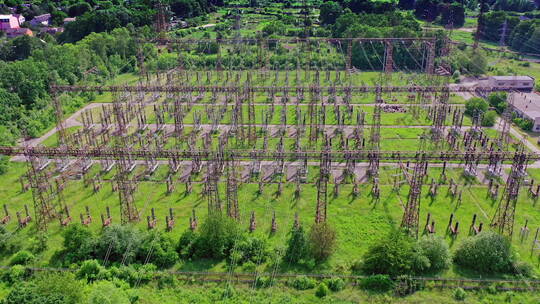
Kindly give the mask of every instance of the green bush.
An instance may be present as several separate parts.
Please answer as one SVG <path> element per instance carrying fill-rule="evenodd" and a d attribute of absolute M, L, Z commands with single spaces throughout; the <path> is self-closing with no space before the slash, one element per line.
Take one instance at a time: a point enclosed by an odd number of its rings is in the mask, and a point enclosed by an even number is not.
<path fill-rule="evenodd" d="M 468 116 L 474 117 L 477 115 L 481 115 L 481 114 L 486 112 L 488 108 L 488 103 L 483 99 L 478 97 L 474 97 L 466 101 L 465 108 L 465 114 L 470 115 Z"/>
<path fill-rule="evenodd" d="M 179 257 L 172 240 L 168 235 L 160 231 L 154 230 L 155 231 L 150 231 L 145 234 L 137 251 L 136 261 L 143 263 L 151 263 L 161 268 L 167 268 L 172 266 L 178 261 Z"/>
<path fill-rule="evenodd" d="M 489 103 L 490 106 L 494 108 L 498 112 L 496 113 L 502 114 L 506 108 L 507 106 L 507 93 L 505 92 L 494 92 L 489 95 L 487 99 Z"/>
<path fill-rule="evenodd" d="M 298 276 L 288 282 L 288 285 L 298 290 L 305 290 L 314 288 L 316 285 L 316 280 L 313 279 L 305 276 Z"/>
<path fill-rule="evenodd" d="M 227 216 L 219 214 L 215 214 L 210 216 L 202 223 L 198 237 L 196 241 L 195 254 L 197 257 L 221 259 L 228 256 L 235 243 L 241 233 L 236 222 Z"/>
<path fill-rule="evenodd" d="M 47 242 L 48 240 L 48 236 L 44 233 L 38 233 L 35 237 L 30 239 L 29 242 L 29 248 L 31 252 L 36 253 L 40 253 L 46 250 L 48 246 Z"/>
<path fill-rule="evenodd" d="M 453 295 L 454 299 L 458 301 L 462 301 L 465 300 L 466 296 L 466 292 L 461 288 L 458 287 L 458 288 L 454 290 Z"/>
<path fill-rule="evenodd" d="M 464 240 L 454 254 L 454 259 L 455 263 L 462 267 L 480 272 L 485 274 L 502 273 L 508 273 L 513 271 L 512 266 L 513 262 L 510 242 L 503 236 L 491 231 L 483 231 L 477 235 Z"/>
<path fill-rule="evenodd" d="M 411 276 L 407 275 L 400 275 L 395 279 L 395 283 L 394 290 L 395 294 L 399 296 L 405 296 L 413 293 L 423 288 L 424 286 L 424 282 L 412 278 Z"/>
<path fill-rule="evenodd" d="M 247 262 L 252 262 L 256 264 L 264 263 L 267 259 L 269 255 L 268 244 L 267 240 L 265 238 L 249 235 L 251 236 L 243 237 L 237 242 L 228 258 L 228 261 L 230 264 L 235 263 L 239 265 L 242 265 Z"/>
<path fill-rule="evenodd" d="M 10 265 L 25 265 L 34 260 L 35 256 L 30 252 L 26 250 L 22 250 L 14 254 L 10 260 Z"/>
<path fill-rule="evenodd" d="M 106 281 L 99 281 L 92 285 L 90 292 L 88 296 L 88 304 L 129 304 L 131 303 L 129 298 L 125 291 L 120 288 L 116 287 L 113 283 Z"/>
<path fill-rule="evenodd" d="M 110 276 L 117 278 L 126 282 L 132 286 L 136 285 L 136 284 L 140 285 L 149 283 L 153 278 L 157 268 L 155 265 L 151 264 L 139 265 L 141 264 L 132 264 L 127 266 L 115 267 L 111 267 L 109 270 Z"/>
<path fill-rule="evenodd" d="M 521 276 L 525 277 L 529 277 L 533 275 L 534 271 L 532 265 L 526 262 L 522 261 L 515 261 L 512 266 L 515 274 Z"/>
<path fill-rule="evenodd" d="M 328 278 L 330 279 L 325 279 L 324 282 L 328 287 L 331 291 L 336 292 L 340 291 L 344 289 L 346 284 L 344 280 L 340 278 Z"/>
<path fill-rule="evenodd" d="M 329 290 L 328 286 L 324 283 L 320 283 L 316 291 L 315 295 L 320 298 L 322 298 L 328 295 L 329 294 Z"/>
<path fill-rule="evenodd" d="M 299 228 L 293 227 L 290 233 L 290 237 L 287 243 L 287 248 L 284 256 L 284 260 L 290 263 L 297 263 L 301 260 L 307 259 L 309 255 L 309 244 L 306 235 L 302 226 L 297 227 Z"/>
<path fill-rule="evenodd" d="M 67 264 L 75 263 L 81 261 L 91 258 L 93 254 L 95 246 L 95 239 L 93 235 L 88 228 L 80 224 L 74 224 L 68 226 L 62 233 L 64 238 L 62 251 L 58 253 L 63 256 L 63 258 Z"/>
<path fill-rule="evenodd" d="M 84 279 L 90 282 L 96 280 L 105 270 L 99 263 L 97 260 L 87 260 L 82 263 L 79 269 L 76 274 L 77 279 Z"/>
<path fill-rule="evenodd" d="M 76 280 L 73 274 L 63 272 L 61 273 L 46 273 L 37 275 L 33 280 L 15 284 L 8 294 L 3 300 L 2 304 L 74 304 L 83 303 L 83 294 L 84 286 L 80 281 Z"/>
<path fill-rule="evenodd" d="M 189 229 L 185 231 L 184 232 L 180 237 L 176 249 L 180 257 L 185 259 L 190 258 L 195 254 L 195 250 L 196 242 L 198 237 L 197 233 Z"/>
<path fill-rule="evenodd" d="M 109 227 L 106 227 L 98 238 L 96 244 L 95 252 L 97 259 L 103 259 L 107 256 L 109 261 L 116 262 L 122 262 L 125 264 L 129 264 L 134 262 L 137 254 L 138 249 L 141 245 L 143 236 L 141 232 L 136 227 L 129 225 L 113 225 Z"/>
<path fill-rule="evenodd" d="M 22 281 L 29 276 L 29 272 L 24 266 L 20 265 L 15 265 L 11 267 L 2 272 L 2 281 L 6 282 L 11 285 Z"/>
<path fill-rule="evenodd" d="M 336 233 L 334 229 L 326 222 L 316 223 L 311 227 L 309 238 L 310 244 L 310 250 L 314 258 L 318 261 L 323 261 L 329 258 L 335 249 L 336 241 Z"/>
<path fill-rule="evenodd" d="M 381 292 L 385 292 L 393 289 L 395 284 L 388 275 L 384 275 L 378 274 L 380 275 L 376 275 L 370 276 L 360 279 L 359 284 L 360 288 L 367 290 Z"/>
<path fill-rule="evenodd" d="M 490 127 L 494 126 L 497 118 L 497 114 L 495 111 L 491 110 L 485 113 L 482 118 L 481 125 L 485 127 Z"/>
<path fill-rule="evenodd" d="M 270 277 L 262 276 L 258 276 L 255 281 L 255 286 L 258 288 L 265 288 L 273 286 L 275 283 L 274 279 Z"/>
<path fill-rule="evenodd" d="M 419 273 L 429 267 L 429 261 L 426 257 L 422 255 L 416 244 L 415 240 L 402 231 L 395 230 L 390 232 L 387 236 L 379 238 L 377 242 L 371 246 L 365 254 L 363 260 L 362 269 L 363 273 L 370 275 L 377 274 L 386 274 L 394 277 L 403 274 L 410 274 Z"/>
<path fill-rule="evenodd" d="M 423 255 L 427 257 L 430 265 L 427 271 L 432 272 L 437 272 L 447 268 L 451 265 L 451 257 L 449 248 L 447 243 L 442 237 L 433 235 L 429 235 L 421 238 L 418 243 Z"/>

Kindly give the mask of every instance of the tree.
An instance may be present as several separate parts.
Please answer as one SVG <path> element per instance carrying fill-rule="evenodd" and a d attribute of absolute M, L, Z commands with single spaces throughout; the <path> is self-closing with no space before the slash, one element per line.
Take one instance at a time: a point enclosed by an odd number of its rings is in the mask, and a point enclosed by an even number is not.
<path fill-rule="evenodd" d="M 440 271 L 449 267 L 451 263 L 451 257 L 449 247 L 445 240 L 442 237 L 433 235 L 428 235 L 421 238 L 418 243 L 423 255 L 425 255 L 429 260 L 430 266 L 426 271 L 432 272 L 436 272 Z"/>
<path fill-rule="evenodd" d="M 24 35 L 15 38 L 2 46 L 1 48 L 2 52 L 0 52 L 0 59 L 5 61 L 9 61 L 22 60 L 28 58 L 32 53 L 36 49 L 43 47 L 43 43 L 37 38 Z"/>
<path fill-rule="evenodd" d="M 343 13 L 343 10 L 339 3 L 332 1 L 327 1 L 329 2 L 324 2 L 320 7 L 320 20 L 322 24 L 334 24 L 339 16 Z"/>
<path fill-rule="evenodd" d="M 512 254 L 511 245 L 508 239 L 501 235 L 491 231 L 483 231 L 477 235 L 464 240 L 454 254 L 454 259 L 455 263 L 462 267 L 480 272 L 486 274 L 503 273 L 507 273 L 512 271 L 513 258 Z"/>
<path fill-rule="evenodd" d="M 175 250 L 175 246 L 169 236 L 159 231 L 149 231 L 143 238 L 141 245 L 138 249 L 137 260 L 145 263 L 149 262 L 154 264 L 159 267 L 164 268 L 170 267 L 176 263 L 179 258 L 178 254 Z"/>
<path fill-rule="evenodd" d="M 83 298 L 83 284 L 79 281 L 77 281 L 72 273 L 64 272 L 66 273 L 47 273 L 41 274 L 31 281 L 19 283 L 15 284 L 3 301 L 2 303 L 7 304 L 77 304 L 82 302 Z"/>
<path fill-rule="evenodd" d="M 199 236 L 196 242 L 196 249 L 195 254 L 200 257 L 220 259 L 228 256 L 234 244 L 240 233 L 239 229 L 236 222 L 227 216 L 218 213 L 209 215 L 202 224 L 200 229 Z"/>
<path fill-rule="evenodd" d="M 92 256 L 94 251 L 95 241 L 93 234 L 85 227 L 80 224 L 75 224 L 73 225 L 69 225 L 62 233 L 64 239 L 63 244 L 63 248 L 59 254 L 62 254 L 67 264 L 68 264 L 88 259 Z"/>
<path fill-rule="evenodd" d="M 497 112 L 490 110 L 491 111 L 487 111 L 482 117 L 481 125 L 485 127 L 490 127 L 494 126 L 497 118 Z"/>
<path fill-rule="evenodd" d="M 309 237 L 310 243 L 310 249 L 312 254 L 315 259 L 319 261 L 323 261 L 330 257 L 335 249 L 336 239 L 336 233 L 334 229 L 326 222 L 317 223 L 312 226 Z"/>
<path fill-rule="evenodd" d="M 487 99 L 489 103 L 490 106 L 494 108 L 498 112 L 496 113 L 502 114 L 506 108 L 507 106 L 507 93 L 505 92 L 494 92 L 489 95 Z"/>
<path fill-rule="evenodd" d="M 287 243 L 287 248 L 284 256 L 284 260 L 291 263 L 297 263 L 304 259 L 308 258 L 309 252 L 309 246 L 308 241 L 306 235 L 302 226 L 297 227 L 293 226 L 290 233 L 290 237 Z"/>
<path fill-rule="evenodd" d="M 95 254 L 98 259 L 103 259 L 107 256 L 110 261 L 121 261 L 128 264 L 134 262 L 138 249 L 141 245 L 143 237 L 141 233 L 136 227 L 128 225 L 114 225 L 105 228 L 97 240 L 95 250 Z"/>
<path fill-rule="evenodd" d="M 439 4 L 438 0 L 417 0 L 415 3 L 415 15 L 420 19 L 422 19 L 430 22 L 434 21 L 439 14 Z"/>
<path fill-rule="evenodd" d="M 90 4 L 86 2 L 78 2 L 68 7 L 67 12 L 68 10 L 68 15 L 71 17 L 75 17 L 80 16 L 87 12 L 91 10 L 92 8 Z"/>
<path fill-rule="evenodd" d="M 483 99 L 478 97 L 474 97 L 466 101 L 465 108 L 465 114 L 466 114 L 472 117 L 477 117 L 475 116 L 481 115 L 486 112 L 489 106 L 487 102 Z"/>
<path fill-rule="evenodd" d="M 385 237 L 380 238 L 377 242 L 370 247 L 364 256 L 363 263 L 361 269 L 364 273 L 369 275 L 380 274 L 386 274 L 392 277 L 404 274 L 414 274 L 422 271 L 429 267 L 429 261 L 426 262 L 427 258 L 420 253 L 414 239 L 413 239 L 401 230 L 393 230 Z"/>
<path fill-rule="evenodd" d="M 441 14 L 441 19 L 440 23 L 443 25 L 447 25 L 450 24 L 454 27 L 463 27 L 465 20 L 465 9 L 462 4 L 457 2 L 451 3 L 441 3 L 439 6 L 439 10 Z"/>

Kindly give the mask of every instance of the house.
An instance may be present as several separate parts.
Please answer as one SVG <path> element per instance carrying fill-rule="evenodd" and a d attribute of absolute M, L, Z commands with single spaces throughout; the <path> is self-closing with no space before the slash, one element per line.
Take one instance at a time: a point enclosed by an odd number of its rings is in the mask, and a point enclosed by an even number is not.
<path fill-rule="evenodd" d="M 490 76 L 487 81 L 487 85 L 495 90 L 512 90 L 527 91 L 529 92 L 533 90 L 535 82 L 535 78 L 528 76 Z"/>
<path fill-rule="evenodd" d="M 30 19 L 30 24 L 33 26 L 49 26 L 51 22 L 51 14 L 45 14 L 34 17 L 31 21 Z"/>
<path fill-rule="evenodd" d="M 18 28 L 14 29 L 8 30 L 6 32 L 8 38 L 13 38 L 25 35 L 30 36 L 34 36 L 33 31 L 28 28 Z"/>
<path fill-rule="evenodd" d="M 19 14 L 12 14 L 10 15 L 0 15 L 0 31 L 5 32 L 8 38 L 12 38 L 20 36 L 25 35 L 33 36 L 33 32 L 29 29 L 19 27 L 25 22 L 25 18 Z"/>
<path fill-rule="evenodd" d="M 74 18 L 64 18 L 63 20 L 63 24 L 65 25 L 72 22 L 76 21 L 76 17 L 72 17 Z"/>
<path fill-rule="evenodd" d="M 0 30 L 4 31 L 16 29 L 20 28 L 21 24 L 25 22 L 25 18 L 22 15 L 18 14 L 12 14 L 10 15 L 0 15 Z"/>
<path fill-rule="evenodd" d="M 509 98 L 512 109 L 517 116 L 523 118 L 533 121 L 532 132 L 540 132 L 540 94 L 536 93 L 526 93 L 520 92 L 518 93 L 510 93 Z"/>

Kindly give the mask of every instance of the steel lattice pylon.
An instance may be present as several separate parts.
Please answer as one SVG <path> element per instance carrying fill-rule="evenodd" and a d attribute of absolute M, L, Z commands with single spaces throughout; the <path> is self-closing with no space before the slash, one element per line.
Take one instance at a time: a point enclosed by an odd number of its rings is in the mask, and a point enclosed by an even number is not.
<path fill-rule="evenodd" d="M 317 201 L 315 221 L 318 223 L 325 222 L 327 215 L 327 192 L 328 182 L 330 175 L 330 168 L 331 162 L 328 153 L 322 153 L 320 159 L 320 169 L 319 178 L 317 182 Z M 326 140 L 325 146 L 325 151 L 329 151 L 329 143 L 327 138 Z"/>
<path fill-rule="evenodd" d="M 491 226 L 497 228 L 500 234 L 504 235 L 511 238 L 513 233 L 515 210 L 519 193 L 519 189 L 526 174 L 526 168 L 528 160 L 528 156 L 524 152 L 521 146 L 521 150 L 516 153 L 514 157 L 510 173 L 507 180 L 503 196 L 499 204 L 495 214 L 491 222 Z"/>
<path fill-rule="evenodd" d="M 407 230 L 411 236 L 418 237 L 419 217 L 420 208 L 421 192 L 424 178 L 426 174 L 426 163 L 421 154 L 416 161 L 413 173 L 411 178 L 409 181 L 410 188 L 409 191 L 407 204 L 406 204 L 401 224 L 401 226 Z"/>

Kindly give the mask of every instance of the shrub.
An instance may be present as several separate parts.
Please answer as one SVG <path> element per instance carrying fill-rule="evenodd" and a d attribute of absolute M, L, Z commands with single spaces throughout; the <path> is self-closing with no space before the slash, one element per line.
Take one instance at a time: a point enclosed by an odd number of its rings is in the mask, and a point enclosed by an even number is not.
<path fill-rule="evenodd" d="M 34 260 L 35 256 L 30 252 L 26 250 L 21 250 L 13 255 L 10 261 L 10 265 L 25 265 Z"/>
<path fill-rule="evenodd" d="M 141 264 L 132 264 L 128 266 L 121 266 L 120 268 L 112 267 L 109 269 L 110 275 L 126 282 L 132 286 L 139 284 L 145 284 L 151 281 L 155 272 L 158 268 L 152 264 L 139 265 Z"/>
<path fill-rule="evenodd" d="M 412 276 L 406 275 L 401 275 L 396 278 L 395 282 L 394 291 L 396 295 L 401 296 L 405 296 L 413 293 L 423 288 L 425 284 L 421 281 L 416 280 L 411 277 Z"/>
<path fill-rule="evenodd" d="M 195 251 L 196 239 L 197 241 L 198 235 L 193 231 L 188 229 L 181 235 L 177 245 L 176 249 L 181 258 L 190 258 L 194 255 Z"/>
<path fill-rule="evenodd" d="M 129 304 L 131 303 L 128 296 L 125 291 L 117 287 L 113 283 L 106 281 L 101 281 L 92 285 L 91 291 L 88 296 L 88 304 Z"/>
<path fill-rule="evenodd" d="M 340 278 L 330 278 L 325 280 L 324 281 L 324 282 L 328 287 L 331 291 L 336 292 L 340 291 L 344 289 L 346 284 L 344 280 Z"/>
<path fill-rule="evenodd" d="M 99 276 L 105 269 L 101 266 L 97 260 L 86 260 L 88 261 L 84 261 L 79 269 L 76 274 L 77 279 L 84 279 L 91 282 L 92 281 L 96 280 Z"/>
<path fill-rule="evenodd" d="M 467 238 L 462 243 L 455 253 L 454 258 L 455 263 L 462 267 L 474 270 L 479 272 L 488 274 L 497 273 L 504 273 L 512 271 L 512 254 L 510 244 L 507 238 L 491 231 L 484 231 L 475 236 Z"/>
<path fill-rule="evenodd" d="M 485 113 L 482 118 L 481 125 L 485 127 L 490 127 L 494 126 L 495 123 L 497 118 L 497 114 L 495 111 L 491 110 Z"/>
<path fill-rule="evenodd" d="M 240 233 L 240 231 L 236 223 L 228 217 L 220 214 L 217 214 L 208 216 L 201 226 L 200 232 L 196 242 L 196 256 L 207 258 L 213 258 L 218 259 L 228 256 L 230 251 L 233 247 L 235 241 Z"/>
<path fill-rule="evenodd" d="M 368 250 L 364 256 L 362 267 L 362 271 L 366 274 L 386 274 L 392 276 L 397 276 L 401 274 L 412 274 L 418 271 L 418 268 L 430 267 L 426 263 L 427 258 L 421 256 L 417 249 L 415 240 L 406 234 L 399 230 L 395 230 L 390 232 L 388 236 L 380 238 L 378 242 L 372 245 Z"/>
<path fill-rule="evenodd" d="M 26 278 L 28 277 L 29 273 L 25 267 L 21 265 L 15 265 L 5 270 L 2 274 L 2 281 L 6 282 L 11 285 L 22 281 Z"/>
<path fill-rule="evenodd" d="M 468 116 L 474 117 L 483 113 L 487 111 L 488 107 L 488 103 L 483 99 L 478 97 L 473 97 L 466 102 L 465 107 L 465 114 L 470 115 Z"/>
<path fill-rule="evenodd" d="M 427 270 L 431 272 L 436 272 L 440 271 L 449 267 L 451 263 L 451 257 L 448 245 L 442 237 L 433 235 L 429 235 L 420 239 L 419 246 L 423 254 L 428 258 L 430 266 Z"/>
<path fill-rule="evenodd" d="M 334 229 L 325 222 L 317 223 L 312 226 L 309 239 L 310 241 L 310 249 L 313 256 L 317 261 L 323 261 L 327 259 L 332 254 L 335 249 L 336 239 L 336 233 Z"/>
<path fill-rule="evenodd" d="M 269 253 L 267 240 L 263 238 L 254 236 L 247 236 L 238 241 L 234 247 L 233 252 L 229 256 L 229 263 L 236 263 L 241 265 L 247 262 L 252 262 L 257 264 L 264 263 L 268 257 Z"/>
<path fill-rule="evenodd" d="M 316 291 L 315 295 L 320 298 L 322 298 L 328 295 L 329 291 L 329 290 L 328 286 L 324 283 L 320 283 Z"/>
<path fill-rule="evenodd" d="M 360 288 L 367 290 L 381 292 L 385 292 L 393 289 L 394 287 L 394 283 L 390 278 L 388 275 L 383 275 L 379 274 L 379 275 L 368 276 L 368 277 L 360 279 L 359 284 Z"/>
<path fill-rule="evenodd" d="M 530 264 L 526 262 L 522 261 L 515 261 L 512 266 L 515 274 L 518 275 L 525 277 L 529 277 L 532 276 L 533 272 L 533 266 Z"/>
<path fill-rule="evenodd" d="M 290 263 L 297 263 L 301 260 L 307 258 L 309 253 L 308 248 L 308 244 L 306 236 L 302 226 L 297 227 L 299 228 L 293 227 L 290 233 L 290 237 L 287 243 L 287 248 L 284 256 L 284 260 Z"/>
<path fill-rule="evenodd" d="M 156 230 L 146 233 L 138 250 L 136 260 L 145 264 L 149 262 L 161 268 L 165 268 L 170 267 L 176 263 L 179 258 L 172 241 L 168 235 L 166 235 L 162 232 Z"/>
<path fill-rule="evenodd" d="M 85 260 L 91 258 L 94 250 L 95 245 L 95 241 L 94 237 L 91 232 L 87 228 L 80 224 L 73 224 L 75 225 L 70 225 L 64 230 L 62 234 L 64 238 L 63 245 L 63 249 L 60 253 L 64 256 L 64 260 L 65 260 L 67 264 L 73 263 Z"/>
<path fill-rule="evenodd" d="M 465 300 L 466 296 L 466 292 L 461 288 L 458 287 L 458 288 L 454 290 L 453 295 L 454 299 L 458 301 L 462 301 Z"/>
<path fill-rule="evenodd" d="M 258 288 L 265 288 L 273 286 L 275 282 L 273 279 L 274 278 L 263 276 L 258 276 L 255 281 L 255 286 Z"/>
<path fill-rule="evenodd" d="M 314 279 L 304 276 L 298 276 L 288 282 L 288 285 L 298 290 L 305 290 L 314 288 L 316 286 L 316 282 Z"/>
<path fill-rule="evenodd" d="M 136 227 L 128 225 L 114 225 L 105 228 L 97 240 L 96 249 L 96 257 L 103 259 L 107 256 L 110 261 L 122 262 L 128 264 L 134 262 L 138 249 L 141 245 L 143 237 L 141 233 Z"/>
<path fill-rule="evenodd" d="M 48 237 L 45 233 L 39 233 L 37 236 L 29 240 L 29 248 L 31 252 L 36 253 L 40 253 L 47 249 L 47 245 Z"/>
<path fill-rule="evenodd" d="M 41 274 L 31 281 L 19 283 L 15 284 L 3 301 L 4 304 L 16 304 L 27 303 L 31 304 L 46 303 L 54 303 L 71 304 L 82 303 L 84 286 L 80 282 L 76 280 L 73 274 L 69 273 L 48 273 L 46 274 Z"/>

